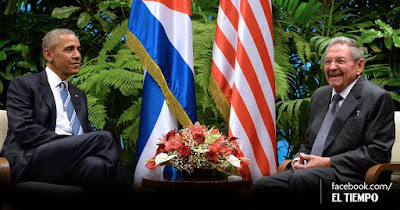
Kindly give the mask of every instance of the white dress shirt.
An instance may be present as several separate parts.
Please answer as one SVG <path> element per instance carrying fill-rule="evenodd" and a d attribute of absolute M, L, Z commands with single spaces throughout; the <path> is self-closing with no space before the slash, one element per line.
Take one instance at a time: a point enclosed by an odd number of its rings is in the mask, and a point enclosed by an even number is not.
<path fill-rule="evenodd" d="M 338 107 L 340 108 L 346 98 L 358 80 L 359 80 L 360 76 L 359 75 L 355 81 L 354 81 L 341 92 L 339 93 L 342 98 L 343 98 L 342 100 L 338 102 Z M 332 88 L 333 90 L 332 89 L 331 102 L 333 97 L 337 93 L 334 88 Z"/>
<path fill-rule="evenodd" d="M 63 107 L 63 102 L 61 96 L 61 87 L 58 85 L 62 82 L 66 83 L 65 84 L 67 89 L 68 89 L 68 81 L 66 80 L 62 81 L 59 76 L 55 73 L 48 67 L 45 68 L 45 69 L 50 87 L 52 91 L 54 97 L 56 108 L 56 121 L 55 132 L 60 135 L 73 135 L 72 127 L 70 126 L 68 117 L 66 112 Z"/>

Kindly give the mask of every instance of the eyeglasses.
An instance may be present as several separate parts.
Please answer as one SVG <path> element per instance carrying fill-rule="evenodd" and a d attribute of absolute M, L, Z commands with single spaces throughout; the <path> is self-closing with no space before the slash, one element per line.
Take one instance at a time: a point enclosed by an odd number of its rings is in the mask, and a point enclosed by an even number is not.
<path fill-rule="evenodd" d="M 347 63 L 349 61 L 345 58 L 343 57 L 339 57 L 337 58 L 328 58 L 324 60 L 324 64 L 327 65 L 333 64 L 331 63 L 334 62 L 337 64 L 342 65 Z M 358 60 L 354 60 L 354 62 L 356 61 Z"/>

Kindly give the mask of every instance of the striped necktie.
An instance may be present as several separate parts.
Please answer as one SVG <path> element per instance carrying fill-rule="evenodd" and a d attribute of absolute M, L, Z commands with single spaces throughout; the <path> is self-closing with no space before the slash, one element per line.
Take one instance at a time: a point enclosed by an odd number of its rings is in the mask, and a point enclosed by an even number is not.
<path fill-rule="evenodd" d="M 71 97 L 68 91 L 64 82 L 61 82 L 60 84 L 61 92 L 61 96 L 63 103 L 64 111 L 66 111 L 69 121 L 70 125 L 72 128 L 74 136 L 84 134 L 83 129 L 76 114 L 74 107 L 71 100 Z"/>
<path fill-rule="evenodd" d="M 323 156 L 322 155 L 325 144 L 326 140 L 332 124 L 337 113 L 339 109 L 338 106 L 338 102 L 344 98 L 338 94 L 334 94 L 332 101 L 326 114 L 324 120 L 318 133 L 316 139 L 314 143 L 311 151 L 311 155 Z"/>

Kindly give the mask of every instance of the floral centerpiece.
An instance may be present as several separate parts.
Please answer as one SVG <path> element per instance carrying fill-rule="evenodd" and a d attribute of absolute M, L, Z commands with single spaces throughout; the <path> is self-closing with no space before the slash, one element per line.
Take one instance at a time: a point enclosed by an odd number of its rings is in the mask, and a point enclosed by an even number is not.
<path fill-rule="evenodd" d="M 237 138 L 233 137 L 229 138 L 225 135 L 220 133 L 218 129 L 214 128 L 209 129 L 197 122 L 192 126 L 188 126 L 188 128 L 182 129 L 177 132 L 175 129 L 169 132 L 161 138 L 156 151 L 156 155 L 150 160 L 147 161 L 146 167 L 153 170 L 159 166 L 168 164 L 185 173 L 190 174 L 197 170 L 211 169 L 215 169 L 227 175 L 233 175 L 240 176 L 239 169 L 244 165 L 249 165 L 249 159 L 245 158 L 241 152 L 236 142 Z"/>

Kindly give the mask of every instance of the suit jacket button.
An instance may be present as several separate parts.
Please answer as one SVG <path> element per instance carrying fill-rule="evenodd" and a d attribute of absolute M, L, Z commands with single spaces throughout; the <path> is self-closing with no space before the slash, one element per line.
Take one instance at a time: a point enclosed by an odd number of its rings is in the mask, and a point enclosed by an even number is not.
<path fill-rule="evenodd" d="M 30 157 L 32 154 L 33 153 L 29 152 L 27 153 L 27 157 Z"/>

